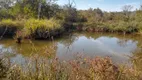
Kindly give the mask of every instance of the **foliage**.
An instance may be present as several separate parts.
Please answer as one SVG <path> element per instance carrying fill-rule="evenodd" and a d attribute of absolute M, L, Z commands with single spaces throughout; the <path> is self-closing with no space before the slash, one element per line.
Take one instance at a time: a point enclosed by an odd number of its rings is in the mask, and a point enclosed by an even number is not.
<path fill-rule="evenodd" d="M 25 35 L 29 35 L 32 34 L 36 35 L 41 33 L 42 31 L 45 32 L 41 34 L 46 34 L 46 30 L 47 31 L 53 32 L 53 28 L 55 33 L 57 29 L 64 31 L 71 31 L 75 29 L 76 29 L 95 32 L 121 32 L 126 33 L 141 32 L 142 30 L 141 26 L 142 20 L 142 11 L 140 7 L 140 9 L 135 11 L 131 11 L 133 7 L 134 6 L 128 5 L 123 6 L 122 11 L 118 12 L 105 12 L 98 8 L 95 9 L 91 8 L 87 10 L 77 10 L 73 5 L 73 3 L 70 3 L 64 6 L 60 6 L 54 2 L 58 1 L 56 0 L 18 0 L 15 2 L 11 2 L 11 0 L 10 1 L 9 3 L 3 3 L 8 6 L 4 6 L 1 3 L 0 5 L 4 7 L 1 7 L 0 10 L 0 18 L 1 22 L 0 23 L 0 27 L 4 26 L 5 28 L 6 26 L 10 27 L 10 26 L 23 29 L 22 31 L 24 31 Z M 3 30 L 1 30 L 0 33 L 2 33 Z M 12 6 L 10 6 L 8 5 L 12 4 Z"/>

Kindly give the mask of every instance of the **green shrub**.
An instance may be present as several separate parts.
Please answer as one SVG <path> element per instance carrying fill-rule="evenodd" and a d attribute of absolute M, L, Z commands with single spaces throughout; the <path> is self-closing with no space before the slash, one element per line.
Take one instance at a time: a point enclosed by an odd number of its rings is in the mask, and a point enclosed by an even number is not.
<path fill-rule="evenodd" d="M 122 32 L 126 32 L 127 31 L 128 23 L 123 21 L 121 21 L 118 23 L 119 24 L 115 26 L 115 31 Z"/>
<path fill-rule="evenodd" d="M 127 28 L 127 32 L 132 32 L 130 33 L 134 32 L 138 32 L 139 28 L 138 30 L 138 25 L 139 23 L 135 21 L 132 21 L 128 23 L 129 25 L 128 30 Z"/>

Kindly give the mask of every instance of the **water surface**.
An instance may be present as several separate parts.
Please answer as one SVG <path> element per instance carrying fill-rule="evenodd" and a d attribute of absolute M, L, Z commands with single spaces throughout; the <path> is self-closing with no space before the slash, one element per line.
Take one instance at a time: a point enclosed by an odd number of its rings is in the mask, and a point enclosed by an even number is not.
<path fill-rule="evenodd" d="M 61 60 L 69 60 L 76 59 L 78 55 L 82 55 L 85 57 L 93 57 L 100 56 L 104 57 L 107 56 L 111 57 L 114 62 L 119 63 L 127 63 L 130 61 L 129 56 L 134 56 L 135 53 L 134 52 L 140 48 L 142 43 L 141 36 L 139 35 L 134 34 L 128 35 L 117 34 L 99 33 L 87 33 L 83 32 L 85 33 L 74 33 L 71 35 L 66 35 L 53 41 L 45 40 L 35 40 L 31 41 L 29 40 L 25 40 L 21 43 L 23 44 L 16 44 L 14 40 L 12 39 L 2 39 L 0 42 L 0 56 L 3 57 L 9 57 L 12 63 L 13 62 L 14 62 L 22 64 L 28 59 L 31 58 L 29 57 L 36 54 L 40 57 L 43 58 L 47 58 L 51 59 L 57 57 Z"/>

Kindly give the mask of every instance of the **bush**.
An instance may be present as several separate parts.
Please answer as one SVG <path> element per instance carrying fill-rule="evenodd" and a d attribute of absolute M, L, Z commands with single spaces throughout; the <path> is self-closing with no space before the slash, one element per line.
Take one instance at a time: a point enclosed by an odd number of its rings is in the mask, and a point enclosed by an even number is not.
<path fill-rule="evenodd" d="M 122 32 L 126 32 L 128 25 L 128 23 L 123 21 L 121 21 L 118 23 L 119 24 L 115 26 L 115 31 Z"/>
<path fill-rule="evenodd" d="M 138 32 L 139 28 L 138 30 L 138 25 L 139 23 L 135 21 L 132 21 L 128 23 L 129 25 L 128 30 L 127 28 L 127 32 L 131 32 L 130 33 L 134 32 Z"/>

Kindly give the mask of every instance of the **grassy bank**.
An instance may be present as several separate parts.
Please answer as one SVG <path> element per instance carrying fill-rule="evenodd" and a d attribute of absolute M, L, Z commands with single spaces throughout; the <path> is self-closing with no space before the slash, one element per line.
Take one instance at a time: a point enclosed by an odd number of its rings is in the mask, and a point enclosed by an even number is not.
<path fill-rule="evenodd" d="M 16 35 L 16 37 L 23 36 L 21 37 L 28 38 L 41 39 L 45 39 L 49 38 L 53 36 L 57 36 L 63 33 L 64 32 L 69 32 L 73 30 L 80 31 L 97 32 L 103 32 L 120 33 L 124 34 L 127 33 L 142 33 L 142 22 L 138 22 L 134 21 L 130 22 L 121 21 L 113 22 L 96 22 L 98 23 L 92 22 L 86 22 L 78 23 L 80 22 L 75 23 L 71 23 L 63 21 L 64 20 L 59 20 L 52 18 L 50 19 L 40 19 L 42 20 L 34 19 L 30 19 L 18 21 L 14 20 L 2 20 L 0 23 L 0 35 L 9 36 L 13 37 L 14 36 Z"/>
<path fill-rule="evenodd" d="M 0 36 L 11 36 L 15 35 L 15 33 L 18 29 L 22 29 L 24 24 L 24 22 L 20 21 L 14 21 L 10 19 L 8 19 L 0 21 Z"/>
<path fill-rule="evenodd" d="M 83 59 L 84 58 L 78 58 L 77 60 L 73 60 L 68 62 L 63 61 L 63 62 L 58 60 L 56 57 L 55 59 L 48 61 L 50 60 L 44 59 L 37 59 L 39 58 L 35 56 L 30 59 L 31 61 L 28 62 L 26 66 L 22 67 L 15 64 L 7 65 L 2 62 L 2 60 L 1 59 L 0 66 L 0 79 L 19 80 L 140 80 L 141 78 L 141 71 L 140 71 L 133 67 L 121 66 L 114 65 L 110 58 L 106 57 L 106 58 L 97 57 L 92 59 L 87 58 Z"/>
<path fill-rule="evenodd" d="M 91 24 L 91 22 L 79 23 L 77 27 L 78 30 L 92 32 L 104 32 L 119 33 L 141 33 L 142 29 L 141 23 L 142 24 L 141 22 L 132 21 L 130 22 L 121 21 L 117 21 L 119 22 L 100 22 L 96 23 L 92 22 Z"/>
<path fill-rule="evenodd" d="M 64 30 L 63 23 L 62 21 L 51 18 L 52 19 L 46 20 L 48 19 L 41 20 L 35 19 L 31 19 L 18 21 L 9 19 L 10 20 L 2 20 L 0 23 L 0 35 L 13 37 L 14 36 L 16 35 L 16 37 L 22 36 L 20 37 L 40 38 L 46 38 L 44 39 L 51 37 L 51 36 L 55 36 L 62 33 Z"/>
<path fill-rule="evenodd" d="M 61 34 L 63 31 L 64 33 L 64 29 L 62 21 L 51 18 L 52 19 L 47 20 L 43 20 L 31 19 L 27 20 L 24 26 L 24 29 L 23 30 L 26 36 L 30 36 L 29 35 L 33 37 L 34 38 L 45 38 L 46 39 L 47 38 Z"/>

